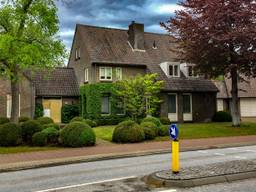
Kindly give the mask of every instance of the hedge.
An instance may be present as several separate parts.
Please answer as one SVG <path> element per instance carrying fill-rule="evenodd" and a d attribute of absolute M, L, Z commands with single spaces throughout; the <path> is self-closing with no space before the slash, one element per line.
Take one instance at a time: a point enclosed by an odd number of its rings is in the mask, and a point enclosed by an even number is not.
<path fill-rule="evenodd" d="M 79 105 L 75 105 L 68 104 L 64 105 L 63 104 L 61 111 L 61 119 L 62 123 L 69 123 L 71 119 L 72 119 L 77 116 L 79 116 Z"/>
<path fill-rule="evenodd" d="M 40 117 L 36 119 L 41 125 L 50 124 L 50 123 L 54 123 L 54 121 L 49 117 Z"/>
<path fill-rule="evenodd" d="M 9 118 L 4 117 L 0 117 L 0 125 L 3 124 L 10 122 Z"/>
<path fill-rule="evenodd" d="M 32 137 L 36 132 L 40 132 L 42 128 L 42 127 L 38 121 L 34 120 L 30 120 L 28 121 L 27 121 L 21 124 L 21 133 L 23 141 L 27 143 L 31 143 L 32 141 Z"/>
<path fill-rule="evenodd" d="M 43 116 L 44 114 L 44 112 L 43 105 L 38 103 L 35 105 L 35 111 L 34 118 L 36 119 Z"/>
<path fill-rule="evenodd" d="M 20 143 L 21 139 L 21 133 L 20 126 L 19 126 L 14 123 L 6 123 L 2 125 L 0 125 L 0 146 L 14 146 Z"/>
<path fill-rule="evenodd" d="M 231 122 L 232 120 L 232 115 L 231 117 L 230 113 L 223 111 L 219 111 L 214 114 L 216 115 L 214 115 L 212 120 L 215 122 Z"/>

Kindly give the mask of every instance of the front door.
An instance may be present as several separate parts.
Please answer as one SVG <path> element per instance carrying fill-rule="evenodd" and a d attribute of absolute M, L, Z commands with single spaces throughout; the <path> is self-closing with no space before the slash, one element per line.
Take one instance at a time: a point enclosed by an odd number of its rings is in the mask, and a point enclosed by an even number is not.
<path fill-rule="evenodd" d="M 62 100 L 60 99 L 43 99 L 44 116 L 46 116 L 51 118 L 55 121 L 53 122 L 60 123 L 61 121 L 61 114 Z"/>
<path fill-rule="evenodd" d="M 183 94 L 183 120 L 186 121 L 192 121 L 192 95 L 190 94 Z"/>
<path fill-rule="evenodd" d="M 169 94 L 168 97 L 168 118 L 169 118 L 171 122 L 176 122 L 178 121 L 177 108 L 177 94 Z"/>

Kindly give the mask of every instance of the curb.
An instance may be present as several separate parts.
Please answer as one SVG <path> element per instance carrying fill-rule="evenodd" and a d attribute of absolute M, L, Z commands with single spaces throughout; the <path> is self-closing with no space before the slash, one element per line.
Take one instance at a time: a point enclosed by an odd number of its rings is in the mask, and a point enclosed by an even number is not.
<path fill-rule="evenodd" d="M 170 149 L 150 150 L 144 151 L 140 151 L 128 153 L 119 153 L 117 154 L 113 153 L 104 155 L 84 156 L 72 157 L 56 159 L 34 161 L 22 162 L 7 164 L 4 166 L 0 167 L 0 173 L 15 171 L 25 170 L 30 169 L 41 168 L 57 166 L 72 164 L 91 162 L 98 161 L 125 158 L 144 156 L 171 153 L 171 146 Z M 202 150 L 211 149 L 234 147 L 248 146 L 256 144 L 256 142 L 251 142 L 247 143 L 243 143 L 225 144 L 207 146 L 187 147 L 180 150 L 181 152 L 190 151 Z"/>
<path fill-rule="evenodd" d="M 242 172 L 238 173 L 222 175 L 205 177 L 199 178 L 190 179 L 172 180 L 165 180 L 157 177 L 154 173 L 146 177 L 144 180 L 147 183 L 145 184 L 151 185 L 157 187 L 178 187 L 180 188 L 193 187 L 211 184 L 221 183 L 247 179 L 254 178 L 256 178 L 256 170 L 254 171 Z"/>

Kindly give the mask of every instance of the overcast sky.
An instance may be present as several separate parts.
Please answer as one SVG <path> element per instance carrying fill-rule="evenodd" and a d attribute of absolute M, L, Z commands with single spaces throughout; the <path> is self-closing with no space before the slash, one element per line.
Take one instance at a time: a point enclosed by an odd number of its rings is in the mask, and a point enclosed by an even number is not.
<path fill-rule="evenodd" d="M 72 3 L 66 6 L 59 2 L 57 5 L 59 10 L 58 13 L 60 21 L 60 36 L 66 46 L 68 51 L 70 51 L 70 47 L 72 43 L 76 23 L 91 25 L 108 27 L 115 28 L 120 28 L 127 29 L 129 24 L 133 21 L 144 23 L 145 27 L 145 31 L 161 33 L 165 33 L 165 31 L 159 26 L 159 22 L 165 21 L 179 8 L 176 4 L 179 0 L 71 0 Z"/>

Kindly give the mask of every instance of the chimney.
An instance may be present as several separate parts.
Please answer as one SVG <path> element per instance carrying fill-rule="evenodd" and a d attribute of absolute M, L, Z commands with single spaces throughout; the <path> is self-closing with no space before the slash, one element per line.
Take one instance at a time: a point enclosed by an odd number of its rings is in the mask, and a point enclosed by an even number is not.
<path fill-rule="evenodd" d="M 133 22 L 129 25 L 128 36 L 128 40 L 134 50 L 135 49 L 143 50 L 145 49 L 144 46 L 144 24 L 136 23 L 134 22 L 136 21 L 131 21 Z"/>

